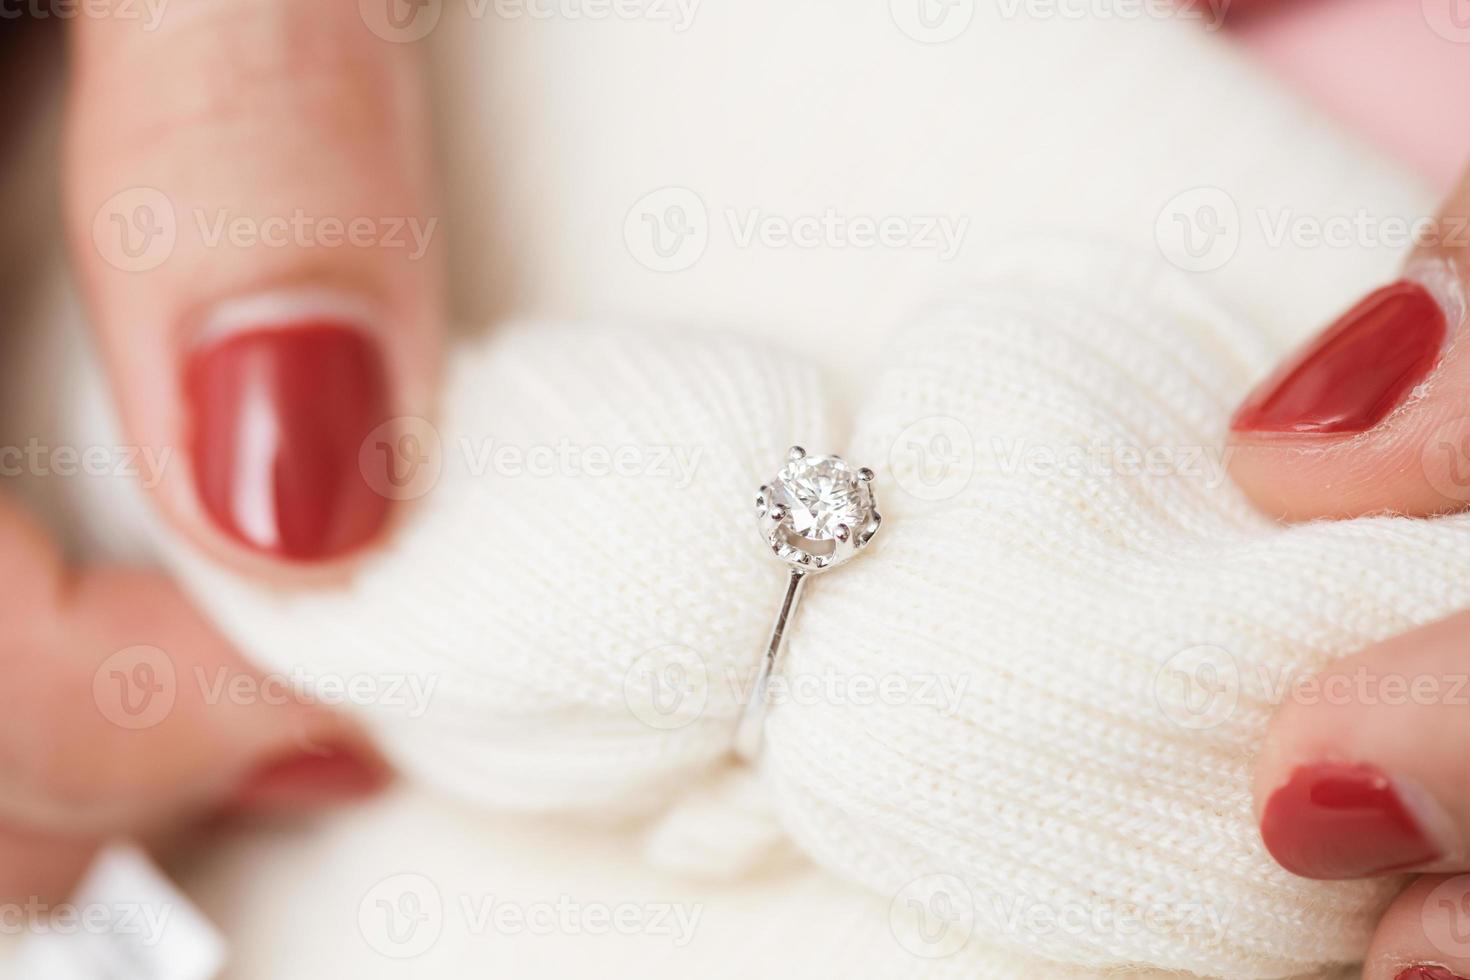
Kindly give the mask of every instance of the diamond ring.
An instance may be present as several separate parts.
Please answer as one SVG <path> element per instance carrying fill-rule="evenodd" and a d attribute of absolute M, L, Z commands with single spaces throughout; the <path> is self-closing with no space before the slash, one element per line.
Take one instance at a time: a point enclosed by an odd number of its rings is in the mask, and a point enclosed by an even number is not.
<path fill-rule="evenodd" d="M 786 463 L 771 483 L 761 487 L 756 498 L 756 513 L 762 535 L 773 554 L 787 564 L 790 572 L 785 592 L 735 737 L 736 754 L 748 761 L 755 761 L 760 751 L 769 680 L 780 655 L 785 635 L 808 575 L 835 567 L 853 557 L 870 543 L 882 525 L 873 488 L 874 471 L 866 468 L 855 469 L 838 455 L 812 456 L 799 446 L 790 449 Z"/>

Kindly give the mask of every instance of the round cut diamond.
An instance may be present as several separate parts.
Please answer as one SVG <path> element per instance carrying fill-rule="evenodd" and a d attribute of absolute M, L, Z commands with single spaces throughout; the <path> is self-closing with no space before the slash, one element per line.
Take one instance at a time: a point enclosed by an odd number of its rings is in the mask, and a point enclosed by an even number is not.
<path fill-rule="evenodd" d="M 809 456 L 801 447 L 791 447 L 788 460 L 772 482 L 762 486 L 756 497 L 756 514 L 769 547 L 776 556 L 803 571 L 828 569 L 849 559 L 872 540 L 882 523 L 872 485 L 875 476 L 870 469 L 855 469 L 838 456 Z"/>
<path fill-rule="evenodd" d="M 868 485 L 848 463 L 836 456 L 808 456 L 787 462 L 772 485 L 772 501 L 785 508 L 788 514 L 788 525 L 792 532 L 802 537 L 819 541 L 831 540 L 837 537 L 839 526 L 853 533 L 865 527 L 870 519 L 872 501 Z"/>

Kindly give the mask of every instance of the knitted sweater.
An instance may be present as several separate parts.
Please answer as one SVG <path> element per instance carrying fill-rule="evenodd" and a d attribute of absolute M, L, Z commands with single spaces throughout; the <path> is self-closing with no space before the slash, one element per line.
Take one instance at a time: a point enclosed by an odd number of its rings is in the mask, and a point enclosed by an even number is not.
<path fill-rule="evenodd" d="M 1338 656 L 1470 604 L 1470 519 L 1371 519 L 1283 528 L 1254 512 L 1222 470 L 1228 412 L 1270 360 L 1264 344 L 1165 263 L 1088 244 L 1053 242 L 1013 251 L 973 291 L 936 306 L 894 337 L 855 418 L 835 417 L 818 368 L 777 349 L 693 331 L 527 324 L 457 351 L 441 420 L 412 426 L 427 459 L 401 483 L 412 516 L 348 588 L 287 595 L 243 582 L 178 549 L 172 557 L 215 620 L 261 664 L 365 691 L 359 713 L 402 769 L 483 807 L 647 818 L 651 859 L 705 873 L 741 874 L 785 840 L 831 871 L 891 898 L 916 967 L 973 976 L 1037 975 L 1036 957 L 1087 970 L 1182 970 L 1219 977 L 1310 975 L 1356 959 L 1396 882 L 1315 883 L 1286 874 L 1264 853 L 1250 812 L 1249 767 L 1274 704 L 1296 692 L 1293 681 Z M 730 740 L 784 580 L 753 525 L 752 497 L 794 443 L 874 468 L 886 528 L 860 559 L 810 583 L 773 688 L 763 758 L 754 774 L 732 760 Z M 385 678 L 413 678 L 426 698 L 386 697 Z"/>

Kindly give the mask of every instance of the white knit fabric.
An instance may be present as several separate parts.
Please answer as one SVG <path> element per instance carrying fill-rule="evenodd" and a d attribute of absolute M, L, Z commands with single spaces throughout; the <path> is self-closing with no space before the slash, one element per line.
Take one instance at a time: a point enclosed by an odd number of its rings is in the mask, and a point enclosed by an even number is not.
<path fill-rule="evenodd" d="M 362 715 L 402 769 L 488 807 L 656 815 L 649 853 L 702 871 L 736 872 L 768 853 L 781 832 L 819 863 L 888 897 L 915 900 L 974 924 L 972 940 L 933 966 L 933 976 L 1089 975 L 1093 969 L 1177 970 L 1238 978 L 1304 975 L 1356 959 L 1394 883 L 1310 883 L 1280 871 L 1261 848 L 1251 816 L 1248 772 L 1272 705 L 1294 674 L 1470 603 L 1470 521 L 1373 519 L 1282 529 L 1255 513 L 1217 468 L 1229 411 L 1270 358 L 1254 337 L 1159 261 L 1115 258 L 1107 249 L 1055 244 L 997 264 L 973 292 L 922 317 L 893 340 L 858 419 L 830 419 L 819 371 L 777 351 L 685 329 L 527 325 L 457 351 L 438 432 L 444 472 L 385 551 L 342 590 L 285 595 L 239 581 L 180 551 L 173 557 L 213 617 L 261 664 L 335 679 L 413 673 L 435 684 L 427 712 L 380 700 Z M 763 642 L 785 573 L 761 551 L 752 496 L 794 442 L 874 467 L 886 528 L 870 553 L 809 585 L 781 671 L 788 696 L 772 707 L 759 779 L 735 766 L 728 752 L 743 688 Z M 488 461 L 499 446 L 627 449 L 637 475 L 512 474 Z M 1074 965 L 1066 974 L 1014 966 L 1033 956 Z"/>

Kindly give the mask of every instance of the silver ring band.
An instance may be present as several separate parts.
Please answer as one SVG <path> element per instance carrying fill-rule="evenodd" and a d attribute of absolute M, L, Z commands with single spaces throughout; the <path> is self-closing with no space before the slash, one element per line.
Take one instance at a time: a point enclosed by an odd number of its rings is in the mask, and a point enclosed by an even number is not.
<path fill-rule="evenodd" d="M 853 469 L 839 456 L 810 456 L 800 447 L 791 447 L 786 464 L 771 483 L 761 487 L 756 498 L 756 514 L 764 539 L 774 555 L 788 566 L 790 573 L 782 602 L 737 727 L 734 746 L 739 758 L 755 763 L 761 752 L 770 681 L 779 661 L 789 627 L 809 575 L 841 565 L 868 546 L 883 524 L 877 506 L 872 469 Z"/>

